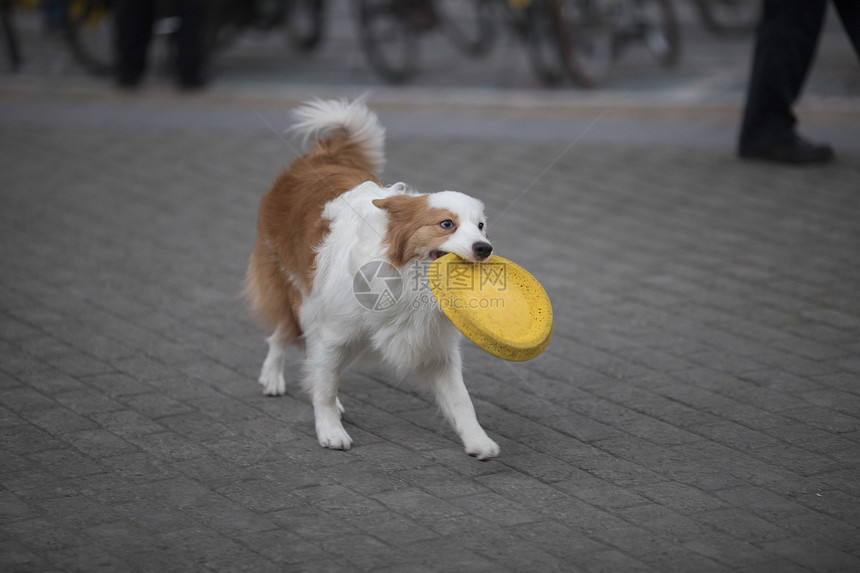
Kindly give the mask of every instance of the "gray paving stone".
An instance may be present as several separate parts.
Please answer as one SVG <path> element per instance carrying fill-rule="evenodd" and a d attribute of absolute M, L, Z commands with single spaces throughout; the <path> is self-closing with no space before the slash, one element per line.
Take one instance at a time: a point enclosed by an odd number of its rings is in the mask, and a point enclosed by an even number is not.
<path fill-rule="evenodd" d="M 607 573 L 621 570 L 635 572 L 645 572 L 654 571 L 658 570 L 636 558 L 616 550 L 610 549 L 610 550 L 588 553 L 577 560 L 579 565 L 583 571 L 593 572 L 597 573 L 602 572 Z"/>
<path fill-rule="evenodd" d="M 452 499 L 451 503 L 467 511 L 471 514 L 481 518 L 489 522 L 498 524 L 503 527 L 508 527 L 537 520 L 540 515 L 524 507 L 519 503 L 498 494 L 487 492 L 489 493 L 478 494 Z"/>
<path fill-rule="evenodd" d="M 833 548 L 824 547 L 814 543 L 789 541 L 767 543 L 763 546 L 768 550 L 801 567 L 807 567 L 814 571 L 829 571 L 850 570 L 860 566 L 860 560 L 853 556 Z"/>
<path fill-rule="evenodd" d="M 408 546 L 407 555 L 415 555 L 420 563 L 434 571 L 443 571 L 445 567 L 443 561 L 448 561 L 450 555 L 450 562 L 458 563 L 464 570 L 486 572 L 498 570 L 509 571 L 513 570 L 495 559 L 481 554 L 459 543 L 456 538 L 451 537 L 417 542 Z M 443 554 L 446 559 L 439 559 Z"/>
<path fill-rule="evenodd" d="M 771 562 L 778 560 L 773 554 L 762 550 L 744 540 L 735 539 L 719 533 L 683 542 L 684 547 L 698 554 L 705 556 L 734 570 L 746 568 L 750 570 L 757 570 L 761 567 L 772 567 Z"/>
<path fill-rule="evenodd" d="M 465 512 L 451 503 L 438 498 L 416 488 L 409 488 L 378 494 L 373 498 L 392 510 L 420 523 L 428 524 L 433 522 L 463 515 Z"/>
<path fill-rule="evenodd" d="M 48 432 L 55 435 L 65 435 L 74 432 L 96 428 L 96 425 L 90 420 L 66 408 L 46 408 L 35 411 L 27 412 L 26 417 L 30 422 Z"/>
<path fill-rule="evenodd" d="M 47 561 L 61 571 L 78 570 L 104 571 L 106 573 L 111 571 L 122 570 L 134 571 L 143 569 L 131 560 L 122 560 L 115 557 L 108 552 L 89 545 L 82 545 L 69 550 L 45 552 L 44 556 Z"/>
<path fill-rule="evenodd" d="M 32 425 L 26 424 L 16 425 L 0 429 L 0 439 L 2 439 L 2 449 L 6 452 L 23 455 L 30 453 L 56 449 L 61 446 L 60 442 L 51 437 L 48 433 Z"/>
<path fill-rule="evenodd" d="M 649 484 L 637 489 L 640 494 L 663 507 L 668 508 L 683 514 L 689 514 L 724 507 L 725 503 L 709 494 L 687 485 L 673 482 L 665 482 L 657 484 Z"/>

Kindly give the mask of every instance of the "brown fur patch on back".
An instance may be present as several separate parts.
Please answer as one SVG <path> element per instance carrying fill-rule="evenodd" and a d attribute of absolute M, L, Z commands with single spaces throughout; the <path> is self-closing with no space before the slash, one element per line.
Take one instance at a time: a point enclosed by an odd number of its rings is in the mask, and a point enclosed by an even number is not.
<path fill-rule="evenodd" d="M 385 238 L 388 248 L 388 257 L 391 264 L 399 268 L 410 260 L 434 250 L 446 241 L 459 225 L 458 216 L 449 210 L 429 207 L 427 195 L 407 195 L 403 194 L 373 201 L 374 205 L 388 212 L 388 223 Z M 441 228 L 440 223 L 447 219 L 453 220 L 455 226 L 450 229 Z"/>
<path fill-rule="evenodd" d="M 314 278 L 316 250 L 322 243 L 329 231 L 328 221 L 322 218 L 323 209 L 329 201 L 367 181 L 378 181 L 371 173 L 372 164 L 357 144 L 348 140 L 342 131 L 336 131 L 327 139 L 319 141 L 311 152 L 297 159 L 276 178 L 271 188 L 261 199 L 257 227 L 257 237 L 245 280 L 244 293 L 260 321 L 270 328 L 281 327 L 281 343 L 298 343 L 302 334 L 298 313 L 304 296 L 311 292 Z"/>

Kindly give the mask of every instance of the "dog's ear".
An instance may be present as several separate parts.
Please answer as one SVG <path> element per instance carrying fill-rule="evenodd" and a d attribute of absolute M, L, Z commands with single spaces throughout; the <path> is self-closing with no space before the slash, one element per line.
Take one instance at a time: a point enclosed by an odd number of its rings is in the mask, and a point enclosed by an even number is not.
<path fill-rule="evenodd" d="M 381 199 L 376 199 L 372 201 L 373 205 L 394 215 L 399 215 L 411 212 L 418 208 L 426 207 L 426 198 L 423 196 L 415 196 L 400 194 Z"/>
<path fill-rule="evenodd" d="M 389 197 L 384 199 L 376 199 L 372 201 L 372 204 L 376 207 L 381 209 L 386 210 L 389 208 L 387 206 Z"/>
<path fill-rule="evenodd" d="M 408 260 L 418 255 L 419 251 L 412 243 L 418 239 L 418 231 L 427 224 L 428 217 L 427 197 L 423 195 L 413 195 L 397 194 L 385 198 L 373 200 L 371 204 L 387 212 L 388 218 L 388 224 L 385 236 L 385 241 L 388 245 L 388 258 L 390 263 L 399 268 L 403 266 Z"/>

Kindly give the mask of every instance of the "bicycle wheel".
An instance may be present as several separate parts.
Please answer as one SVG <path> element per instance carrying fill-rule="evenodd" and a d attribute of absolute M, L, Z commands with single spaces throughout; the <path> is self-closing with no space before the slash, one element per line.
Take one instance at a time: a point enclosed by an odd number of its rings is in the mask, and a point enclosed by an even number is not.
<path fill-rule="evenodd" d="M 613 65 L 615 49 L 615 31 L 612 15 L 612 3 L 601 0 L 550 0 L 549 8 L 556 11 L 561 31 L 558 36 L 565 66 L 572 77 L 581 87 L 594 87 L 604 82 L 609 76 Z"/>
<path fill-rule="evenodd" d="M 207 4 L 204 21 L 203 42 L 204 49 L 210 58 L 215 54 L 225 50 L 235 43 L 246 28 L 251 27 L 254 17 L 252 6 L 230 0 L 210 0 Z"/>
<path fill-rule="evenodd" d="M 4 36 L 7 53 L 11 71 L 16 72 L 19 70 L 21 62 L 21 56 L 17 31 L 12 18 L 12 7 L 10 3 L 2 0 L 0 0 L 0 35 Z"/>
<path fill-rule="evenodd" d="M 113 43 L 114 18 L 110 0 L 76 0 L 69 3 L 65 37 L 76 60 L 90 72 L 96 75 L 104 76 L 112 74 L 114 70 Z"/>
<path fill-rule="evenodd" d="M 418 54 L 417 33 L 401 15 L 394 11 L 393 0 L 360 0 L 358 5 L 359 13 L 359 35 L 361 44 L 370 65 L 383 79 L 392 83 L 402 83 L 414 76 L 417 70 Z"/>
<path fill-rule="evenodd" d="M 493 21 L 492 5 L 490 0 L 436 0 L 437 8 L 441 18 L 444 31 L 454 45 L 464 53 L 471 56 L 479 56 L 487 53 L 491 47 L 495 36 Z"/>
<path fill-rule="evenodd" d="M 309 52 L 318 46 L 323 36 L 325 17 L 325 9 L 324 0 L 290 0 L 287 25 L 290 43 L 294 47 L 301 51 Z"/>
<path fill-rule="evenodd" d="M 567 32 L 562 23 L 558 11 L 549 9 L 548 5 L 555 2 L 536 1 L 524 8 L 519 18 L 514 20 L 521 22 L 520 27 L 529 60 L 535 74 L 542 82 L 552 85 L 560 83 L 566 76 L 566 69 L 560 47 L 564 42 L 558 36 Z"/>
<path fill-rule="evenodd" d="M 637 30 L 637 34 L 644 42 L 654 58 L 662 65 L 667 67 L 676 65 L 680 58 L 681 46 L 680 33 L 676 11 L 672 0 L 635 0 L 634 14 Z"/>
<path fill-rule="evenodd" d="M 760 15 L 761 5 L 760 0 L 696 0 L 696 5 L 704 23 L 709 30 L 719 34 L 747 32 L 753 29 Z"/>

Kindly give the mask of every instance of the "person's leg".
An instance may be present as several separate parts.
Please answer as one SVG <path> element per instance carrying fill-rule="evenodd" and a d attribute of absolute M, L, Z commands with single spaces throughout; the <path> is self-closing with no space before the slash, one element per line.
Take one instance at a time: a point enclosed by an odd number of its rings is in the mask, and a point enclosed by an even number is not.
<path fill-rule="evenodd" d="M 154 0 L 117 0 L 114 5 L 115 15 L 115 47 L 117 59 L 117 80 L 119 85 L 128 87 L 136 85 L 140 80 L 146 68 L 147 53 L 151 38 L 155 11 Z"/>
<path fill-rule="evenodd" d="M 791 146 L 800 141 L 795 131 L 797 121 L 792 109 L 799 96 L 814 57 L 826 9 L 826 0 L 764 0 L 761 18 L 757 30 L 750 78 L 740 137 L 740 152 L 742 156 L 781 146 Z"/>
<path fill-rule="evenodd" d="M 178 14 L 181 22 L 177 37 L 177 67 L 180 85 L 187 88 L 198 88 L 203 86 L 205 82 L 204 71 L 205 58 L 206 56 L 203 43 L 205 16 L 205 0 L 178 0 Z"/>
<path fill-rule="evenodd" d="M 43 12 L 45 28 L 49 31 L 61 30 L 67 25 L 67 8 L 65 0 L 42 0 Z"/>
<path fill-rule="evenodd" d="M 856 54 L 860 59 L 860 3 L 856 0 L 833 0 L 835 4 L 844 28 L 852 43 Z"/>

